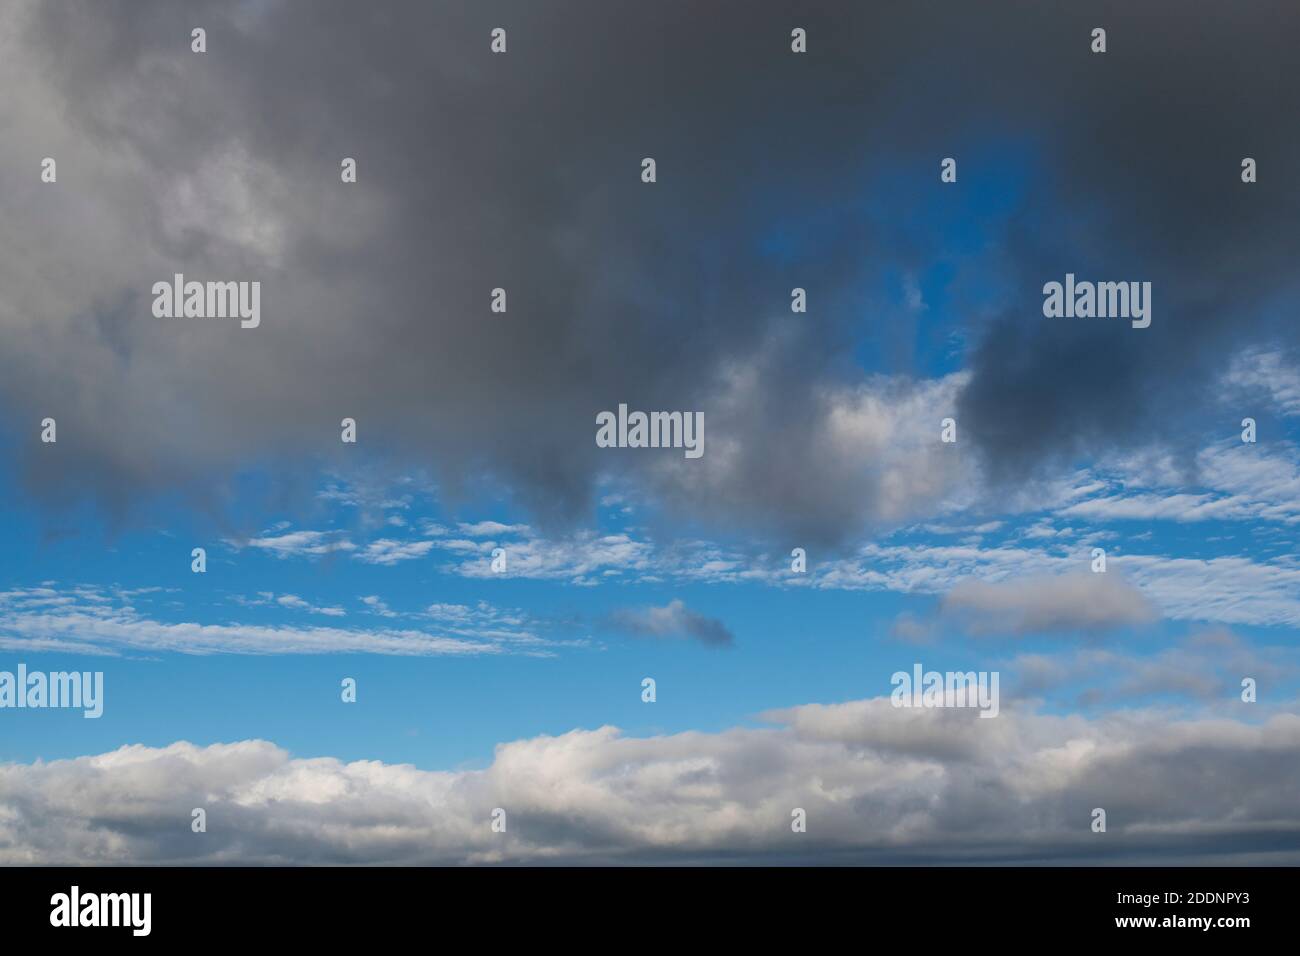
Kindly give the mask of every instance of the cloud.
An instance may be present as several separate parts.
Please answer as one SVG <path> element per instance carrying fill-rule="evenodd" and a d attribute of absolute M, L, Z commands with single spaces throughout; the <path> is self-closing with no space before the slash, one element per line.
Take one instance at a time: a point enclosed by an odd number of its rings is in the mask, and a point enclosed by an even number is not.
<path fill-rule="evenodd" d="M 346 612 L 341 607 L 318 607 L 296 595 L 286 594 L 276 598 L 277 603 L 284 607 L 297 610 L 303 610 L 316 614 L 337 617 L 345 616 Z"/>
<path fill-rule="evenodd" d="M 23 429 L 18 458 L 31 495 L 53 508 L 88 496 L 118 516 L 177 489 L 218 514 L 233 476 L 264 465 L 278 494 L 382 447 L 393 470 L 426 469 L 453 502 L 484 486 L 507 491 L 549 534 L 588 515 L 608 479 L 675 517 L 815 544 L 942 509 L 980 467 L 1008 481 L 1044 462 L 1155 440 L 1206 407 L 1205 382 L 1242 348 L 1294 342 L 1294 325 L 1266 313 L 1292 282 L 1289 221 L 1297 203 L 1285 176 L 1265 174 L 1247 190 L 1204 142 L 1249 143 L 1266 170 L 1298 166 L 1295 91 L 1272 82 L 1292 54 L 1271 24 L 1288 13 L 1281 1 L 1214 15 L 1204 31 L 1169 33 L 1174 0 L 1107 8 L 1116 48 L 1102 63 L 1086 50 L 1093 13 L 1007 4 L 946 5 L 941 36 L 925 6 L 805 12 L 817 52 L 795 58 L 770 39 L 789 36 L 787 3 L 750 2 L 742 31 L 729 10 L 670 0 L 610 20 L 593 1 L 545 11 L 523 1 L 503 7 L 522 42 L 495 58 L 476 40 L 497 21 L 472 6 L 403 3 L 399 17 L 341 2 L 186 6 L 145 0 L 129 3 L 7 4 L 0 38 L 0 122 L 15 142 L 39 143 L 61 163 L 57 186 L 19 177 L 0 199 L 11 242 L 0 249 L 0 391 L 14 421 L 59 420 L 57 450 Z M 1046 323 L 1037 312 L 1041 282 L 1066 272 L 1155 281 L 1155 323 L 1141 333 L 1102 322 Z M 637 408 L 703 410 L 709 427 L 702 460 L 596 448 L 593 416 L 624 401 Z M 150 285 L 178 272 L 196 278 L 262 281 L 262 326 L 152 318 Z M 964 144 L 961 186 L 938 186 L 932 118 L 940 102 L 950 139 Z M 965 369 L 933 376 L 924 347 L 970 341 Z M 1234 84 L 1170 67 L 1215 59 L 1224 48 L 1238 53 Z M 801 118 L 799 137 L 776 143 L 751 106 Z M 985 224 L 976 244 L 951 241 L 951 199 Z M 196 17 L 221 41 L 200 57 L 185 40 Z M 508 288 L 509 312 L 501 321 L 479 321 L 495 286 Z M 343 413 L 360 423 L 355 456 L 337 440 Z M 649 150 L 660 160 L 659 182 L 640 184 L 638 161 Z M 959 445 L 939 447 L 938 419 L 957 417 Z M 809 314 L 790 314 L 792 287 L 809 289 Z M 358 159 L 359 183 L 339 182 L 340 157 Z M 604 43 L 568 45 L 599 20 Z M 995 210 L 961 205 L 1007 191 Z M 1099 83 L 1078 85 L 1079 69 L 1102 67 Z M 673 35 L 673 68 L 664 68 L 663 36 Z M 1120 176 L 1111 159 L 1137 157 Z M 503 121 L 482 124 L 483 103 Z"/>
<path fill-rule="evenodd" d="M 1296 325 L 1287 321 L 1298 285 L 1284 267 L 1289 239 L 1278 209 L 1297 210 L 1297 193 L 1288 181 L 1270 183 L 1267 196 L 1240 182 L 1241 157 L 1283 156 L 1287 169 L 1300 160 L 1300 134 L 1276 125 L 1276 109 L 1300 106 L 1296 91 L 1240 106 L 1216 69 L 1160 79 L 1173 62 L 1215 62 L 1220 43 L 1250 55 L 1253 63 L 1239 81 L 1262 88 L 1283 50 L 1265 24 L 1284 7 L 1268 3 L 1245 18 L 1213 15 L 1195 35 L 1176 36 L 1154 26 L 1177 6 L 1165 3 L 1037 11 L 1053 21 L 1042 35 L 1088 37 L 1088 22 L 1104 10 L 1108 34 L 1127 43 L 1122 54 L 1091 55 L 1084 41 L 1036 43 L 1034 54 L 1056 59 L 1028 98 L 1035 112 L 1083 69 L 1092 77 L 1067 113 L 1039 117 L 1032 138 L 1041 159 L 1025 195 L 1039 210 L 1021 213 L 1005 248 L 1010 293 L 984 328 L 969 359 L 971 386 L 963 394 L 959 413 L 991 479 L 1016 484 L 1032 473 L 1113 452 L 1161 446 L 1182 454 L 1209 423 L 1223 418 L 1215 383 L 1242 347 L 1287 349 L 1297 343 Z M 1151 281 L 1154 314 L 1150 328 L 1136 331 L 1120 320 L 1050 320 L 1042 316 L 1042 285 L 1072 272 L 1085 279 Z M 1122 176 L 1106 158 L 1121 148 L 1136 158 Z M 1231 161 L 1199 146 L 1206 138 L 1234 146 Z M 1047 215 L 1072 223 L 1067 235 L 1043 227 Z M 1142 94 L 1120 98 L 1118 90 L 1140 88 Z M 1167 164 L 1174 155 L 1185 158 L 1172 170 Z M 1224 257 L 1225 242 L 1238 251 Z M 1021 61 L 1004 67 L 1018 74 Z"/>
<path fill-rule="evenodd" d="M 626 533 L 601 534 L 593 531 L 580 531 L 564 538 L 546 538 L 527 528 L 518 539 L 513 531 L 507 536 L 475 540 L 438 536 L 432 544 L 460 559 L 451 569 L 465 577 L 490 578 L 498 575 L 536 579 L 567 579 L 576 583 L 591 583 L 598 578 L 651 570 L 655 546 L 647 541 L 637 540 Z M 504 573 L 492 570 L 492 551 L 499 547 L 506 550 L 506 567 Z"/>
<path fill-rule="evenodd" d="M 1119 574 L 1140 591 L 1162 617 L 1237 625 L 1300 626 L 1300 569 L 1293 556 L 1285 554 L 1274 560 L 1254 560 L 1244 557 L 1179 558 L 1156 554 L 1110 554 L 1107 575 Z M 968 581 L 991 583 L 1078 574 L 1088 563 L 1087 553 L 1063 548 L 1051 550 L 1013 546 L 983 547 L 975 544 L 947 545 L 874 543 L 861 548 L 856 557 L 826 563 L 809 583 L 816 588 L 855 590 L 883 590 L 922 595 L 944 595 Z M 976 592 L 975 602 L 985 596 Z"/>
<path fill-rule="evenodd" d="M 1089 549 L 1114 534 L 1105 530 L 1054 526 L 1050 518 L 1038 518 L 1018 531 L 1010 528 L 996 544 L 986 539 L 1006 526 L 1004 522 L 909 527 L 863 546 L 850 558 L 814 552 L 807 574 L 791 574 L 786 555 L 685 537 L 664 545 L 640 536 L 637 529 L 575 532 L 562 538 L 545 537 L 532 527 L 516 525 L 491 537 L 461 538 L 439 525 L 426 526 L 427 538 L 405 542 L 383 538 L 351 553 L 382 565 L 441 551 L 452 558 L 440 570 L 475 579 L 503 577 L 563 581 L 582 586 L 616 583 L 758 584 L 836 590 L 883 590 L 911 594 L 946 594 L 969 579 L 994 583 L 1009 579 L 1060 578 L 1089 565 Z M 1300 572 L 1282 539 L 1273 544 L 1257 536 L 1260 552 L 1252 558 L 1222 554 L 1198 559 L 1122 552 L 1109 546 L 1108 564 L 1166 618 L 1224 623 L 1293 626 L 1300 622 Z M 1223 487 L 1237 486 L 1256 503 L 1237 517 L 1288 524 L 1295 505 L 1287 503 L 1288 488 L 1297 481 L 1292 461 L 1285 453 L 1233 460 L 1233 450 L 1215 447 L 1205 456 L 1205 472 Z M 1050 493 L 1048 507 L 1084 517 L 1059 502 L 1105 502 L 1110 480 L 1098 481 L 1087 471 L 1073 475 Z M 283 535 L 298 546 L 282 546 L 271 553 L 314 557 L 324 545 L 313 532 Z M 1166 460 L 1143 466 L 1151 481 L 1168 481 Z M 941 545 L 917 537 L 917 531 L 965 536 Z M 500 546 L 506 550 L 506 571 L 493 572 L 491 552 Z M 911 625 L 903 624 L 912 640 L 920 636 Z M 1118 599 L 1122 587 L 1114 584 L 1111 598 Z M 1142 539 L 1129 535 L 1130 545 Z"/>
<path fill-rule="evenodd" d="M 1129 555 L 1123 560 L 1126 572 L 1167 616 L 1175 619 L 1208 621 L 1236 625 L 1257 625 L 1295 627 L 1300 624 L 1300 567 L 1292 556 L 1269 562 L 1257 562 L 1244 557 L 1228 556 L 1205 559 L 1191 558 L 1171 558 L 1148 555 Z"/>
<path fill-rule="evenodd" d="M 1085 571 L 1062 575 L 1010 579 L 994 582 L 967 580 L 956 585 L 942 600 L 940 607 L 944 616 L 958 621 L 968 630 L 977 633 L 1007 633 L 1019 636 L 1038 633 L 1080 631 L 1095 633 L 1151 623 L 1159 617 L 1143 594 L 1114 573 L 1093 573 Z"/>
<path fill-rule="evenodd" d="M 519 524 L 506 524 L 495 521 L 482 521 L 475 523 L 458 523 L 458 529 L 461 534 L 471 538 L 478 537 L 528 534 L 531 530 L 527 525 Z"/>
<path fill-rule="evenodd" d="M 546 537 L 530 526 L 483 522 L 495 532 L 489 537 L 455 537 L 445 526 L 426 525 L 424 538 L 406 542 L 388 538 L 360 547 L 348 542 L 354 556 L 384 565 L 441 551 L 451 558 L 439 570 L 474 579 L 503 577 L 563 581 L 582 586 L 616 583 L 758 584 L 833 590 L 884 590 L 908 594 L 943 595 L 969 580 L 989 582 L 1067 577 L 1088 566 L 1091 546 L 1107 543 L 1109 572 L 1118 572 L 1162 617 L 1242 625 L 1300 625 L 1300 573 L 1285 539 L 1256 535 L 1254 556 L 1216 555 L 1195 558 L 1123 552 L 1107 542 L 1116 532 L 1084 526 L 1057 527 L 1050 517 L 1038 517 L 1017 529 L 995 521 L 907 527 L 862 546 L 851 557 L 813 551 L 807 574 L 792 574 L 785 553 L 688 538 L 660 544 L 641 535 L 642 529 L 575 532 L 563 537 Z M 1202 474 L 1236 502 L 1218 517 L 1278 524 L 1279 532 L 1297 519 L 1293 495 L 1300 494 L 1300 479 L 1290 445 L 1242 458 L 1232 446 L 1214 445 L 1202 457 Z M 1108 495 L 1110 487 L 1137 488 L 1171 481 L 1175 470 L 1169 458 L 1156 456 L 1142 462 L 1128 461 L 1103 481 L 1084 470 L 1055 485 L 1038 504 L 1061 516 L 1117 519 L 1131 504 L 1134 516 L 1144 511 L 1139 491 Z M 329 546 L 321 531 L 279 535 L 271 554 L 315 557 Z M 1172 521 L 1202 520 L 1178 505 L 1161 512 Z M 1083 586 L 1105 589 L 1112 602 L 1121 598 L 1122 585 L 1093 582 Z M 506 571 L 492 571 L 492 550 L 506 550 Z M 894 635 L 915 640 L 921 636 L 911 622 Z M 962 536 L 941 545 L 917 534 Z M 1142 541 L 1142 535 L 1128 535 L 1130 547 Z M 1178 496 L 1166 493 L 1162 510 Z"/>
<path fill-rule="evenodd" d="M 345 538 L 340 538 L 341 532 L 304 530 L 278 535 L 256 537 L 243 542 L 229 539 L 226 543 L 237 549 L 245 547 L 266 551 L 279 558 L 298 557 L 317 557 L 337 552 L 355 551 L 356 545 Z"/>
<path fill-rule="evenodd" d="M 367 544 L 365 548 L 354 555 L 357 559 L 366 563 L 378 565 L 392 565 L 402 561 L 425 557 L 434 546 L 432 541 L 401 542 L 390 539 L 380 539 Z"/>
<path fill-rule="evenodd" d="M 1223 377 L 1221 385 L 1227 392 L 1225 400 L 1241 401 L 1261 396 L 1282 415 L 1290 417 L 1300 416 L 1300 361 L 1283 355 L 1276 351 L 1255 347 L 1246 349 L 1235 355 Z M 1245 417 L 1256 417 L 1244 412 Z"/>
<path fill-rule="evenodd" d="M 1016 698 L 1036 698 L 1047 693 L 1072 687 L 1077 694 L 1076 705 L 1083 707 L 1130 705 L 1140 701 L 1149 704 L 1154 697 L 1190 699 L 1208 706 L 1235 707 L 1244 676 L 1277 688 L 1300 673 L 1300 658 L 1293 647 L 1256 647 L 1223 627 L 1195 631 L 1176 645 L 1141 655 L 1100 647 L 1079 648 L 1060 655 L 1024 654 L 1016 656 L 1005 668 L 1017 679 L 1011 691 Z"/>
<path fill-rule="evenodd" d="M 770 537 L 802 539 L 805 545 L 839 543 L 849 530 L 891 526 L 938 511 L 952 510 L 972 501 L 978 493 L 978 473 L 954 445 L 939 441 L 941 419 L 954 412 L 967 376 L 960 372 L 937 380 L 919 382 L 903 376 L 876 375 L 856 384 L 786 382 L 778 369 L 784 344 L 779 336 L 760 345 L 754 354 L 731 360 L 709 404 L 710 439 L 707 454 L 697 462 L 657 461 L 648 466 L 651 484 L 662 496 L 708 503 L 706 508 L 680 507 L 695 518 L 726 526 L 751 528 Z M 808 407 L 789 403 L 789 396 L 796 388 L 810 394 Z"/>
<path fill-rule="evenodd" d="M 360 598 L 361 602 L 366 605 L 371 612 L 383 617 L 398 617 L 397 612 L 393 611 L 382 598 L 376 595 L 368 595 Z"/>
<path fill-rule="evenodd" d="M 1274 440 L 1263 446 L 1244 443 L 1235 436 L 1200 450 L 1193 458 L 1180 462 L 1167 455 L 1144 454 L 1129 456 L 1108 469 L 1098 469 L 1100 494 L 1089 494 L 1057 509 L 1059 516 L 1097 521 L 1136 520 L 1165 520 L 1187 523 L 1205 521 L 1262 521 L 1293 525 L 1300 524 L 1300 449 L 1286 440 Z M 1196 490 L 1180 491 L 1192 484 Z"/>
<path fill-rule="evenodd" d="M 937 635 L 933 621 L 922 619 L 908 612 L 903 612 L 895 618 L 890 628 L 890 637 L 907 644 L 922 645 L 932 643 Z"/>
<path fill-rule="evenodd" d="M 1171 863 L 1295 865 L 1300 859 L 1300 816 L 1292 796 L 1300 786 L 1300 716 L 1277 713 L 1258 725 L 1225 718 L 1172 720 L 1139 710 L 1091 720 L 1005 710 L 993 721 L 962 710 L 903 710 L 879 699 L 797 707 L 764 715 L 778 727 L 633 738 L 610 726 L 502 743 L 485 770 L 442 772 L 365 760 L 348 763 L 329 757 L 296 757 L 266 741 L 153 748 L 137 745 L 76 759 L 0 765 L 0 860 L 5 864 L 271 864 L 638 863 Z M 195 837 L 188 826 L 191 807 L 207 809 L 208 833 Z M 1090 831 L 1091 809 L 1105 807 L 1109 829 L 1103 841 Z M 490 814 L 497 806 L 507 811 L 507 832 L 493 833 Z M 791 832 L 791 810 L 807 811 L 807 833 Z"/>
<path fill-rule="evenodd" d="M 440 630 L 453 635 L 519 645 L 537 645 L 542 647 L 587 646 L 586 639 L 559 641 L 543 639 L 535 631 L 542 626 L 541 622 L 521 610 L 497 607 L 485 601 L 480 601 L 473 605 L 438 603 L 430 605 L 423 612 L 424 616 L 436 622 Z"/>
<path fill-rule="evenodd" d="M 362 653 L 403 656 L 486 655 L 510 652 L 550 656 L 563 646 L 580 646 L 583 642 L 550 640 L 536 634 L 519 614 L 500 612 L 482 603 L 472 617 L 429 632 L 421 629 L 309 627 L 234 623 L 165 622 L 146 615 L 121 597 L 101 603 L 43 588 L 51 594 L 20 589 L 0 594 L 0 648 L 21 651 L 61 651 L 118 654 L 126 650 L 165 651 L 188 654 L 319 654 Z M 295 595 L 282 595 L 275 603 L 291 609 L 339 617 L 342 608 L 317 608 Z M 270 593 L 249 605 L 271 603 Z"/>
<path fill-rule="evenodd" d="M 691 610 L 679 599 L 674 599 L 664 606 L 616 610 L 609 615 L 609 626 L 637 636 L 661 638 L 668 637 L 685 637 L 712 646 L 732 646 L 735 637 L 722 621 L 699 614 Z"/>

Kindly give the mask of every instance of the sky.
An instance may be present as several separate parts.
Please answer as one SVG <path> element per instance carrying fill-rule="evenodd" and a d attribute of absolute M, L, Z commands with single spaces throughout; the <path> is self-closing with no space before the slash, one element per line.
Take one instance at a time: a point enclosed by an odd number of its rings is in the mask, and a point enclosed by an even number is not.
<path fill-rule="evenodd" d="M 198 3 L 5 1 L 0 23 L 0 670 L 103 672 L 103 711 L 0 708 L 0 864 L 921 863 L 1300 863 L 1300 338 L 1295 321 L 1299 147 L 1286 2 L 1176 16 L 1179 5 L 918 2 L 893 6 L 781 3 Z M 1044 283 L 1085 280 L 1151 282 L 1149 328 L 1118 318 L 1046 318 Z M 599 447 L 595 416 L 619 408 L 703 412 L 705 449 Z M 999 712 L 892 706 L 893 674 L 923 669 L 999 674 Z M 154 282 L 260 281 L 261 321 L 155 315 Z"/>

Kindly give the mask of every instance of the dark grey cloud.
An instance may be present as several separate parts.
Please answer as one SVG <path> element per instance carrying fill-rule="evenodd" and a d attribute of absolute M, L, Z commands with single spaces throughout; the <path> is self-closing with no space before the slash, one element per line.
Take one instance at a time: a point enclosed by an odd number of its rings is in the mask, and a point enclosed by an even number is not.
<path fill-rule="evenodd" d="M 1192 31 L 1174 2 L 1064 9 L 1021 3 L 814 7 L 781 3 L 313 4 L 18 3 L 5 10 L 0 207 L 9 237 L 0 252 L 0 396 L 31 490 L 53 504 L 89 497 L 121 516 L 142 500 L 172 493 L 221 517 L 233 475 L 267 465 L 278 500 L 301 498 L 321 466 L 346 471 L 363 455 L 396 471 L 428 470 L 452 504 L 487 487 L 513 497 L 547 527 L 586 517 L 602 473 L 642 484 L 673 519 L 830 542 L 929 509 L 966 476 L 924 431 L 954 411 L 992 477 L 1014 482 L 1045 465 L 1128 444 L 1177 439 L 1206 399 L 1204 383 L 1238 346 L 1295 334 L 1269 320 L 1268 307 L 1288 290 L 1296 206 L 1296 85 L 1277 81 L 1293 58 L 1279 23 L 1294 15 L 1284 2 L 1203 12 Z M 1038 288 L 1067 271 L 1155 282 L 1152 328 L 1043 320 Z M 634 408 L 704 410 L 707 452 L 701 461 L 594 447 L 594 414 L 623 402 Z M 151 317 L 149 286 L 177 271 L 191 278 L 262 280 L 262 328 Z M 972 253 L 952 252 L 947 236 L 970 225 L 986 182 L 1020 181 L 1002 226 Z M 888 290 L 938 262 L 951 271 L 948 316 L 911 310 Z M 969 378 L 919 386 L 922 351 L 955 335 L 972 344 Z M 938 158 L 960 157 L 960 185 L 938 194 Z M 1243 188 L 1236 171 L 1242 154 L 1260 158 L 1261 183 Z M 43 155 L 59 159 L 59 185 L 40 185 L 35 172 Z M 337 422 L 356 417 L 363 446 L 341 446 Z M 1109 28 L 1111 53 L 1087 53 L 1088 29 Z M 59 419 L 58 446 L 36 444 L 38 420 Z M 792 25 L 809 29 L 810 54 L 788 53 Z M 809 315 L 788 312 L 791 287 L 809 289 Z M 488 53 L 488 30 L 508 28 L 508 54 Z M 338 183 L 341 157 L 358 159 L 359 183 Z M 489 289 L 507 288 L 509 313 L 489 313 Z M 638 182 L 643 156 L 657 158 L 659 183 Z M 207 28 L 208 53 L 190 53 L 189 30 Z"/>
<path fill-rule="evenodd" d="M 960 417 L 983 452 L 989 476 L 1014 482 L 1037 470 L 1116 450 L 1167 446 L 1181 453 L 1187 470 L 1198 436 L 1233 434 L 1243 414 L 1265 409 L 1223 410 L 1214 401 L 1229 359 L 1254 341 L 1271 350 L 1295 346 L 1297 335 L 1289 319 L 1300 287 L 1287 263 L 1297 254 L 1295 224 L 1300 218 L 1300 132 L 1281 118 L 1300 108 L 1297 85 L 1282 79 L 1294 68 L 1290 41 L 1278 25 L 1297 22 L 1294 9 L 1268 2 L 1248 10 L 1208 9 L 1180 27 L 1177 5 L 1159 3 L 1052 10 L 1053 18 L 1075 30 L 1086 22 L 1109 27 L 1110 52 L 1101 57 L 1075 50 L 1044 76 L 1039 93 L 1057 97 L 1056 119 L 1039 130 L 1044 163 L 1036 193 L 1047 216 L 1027 218 L 1034 226 L 1009 235 L 1006 251 L 1020 293 L 989 323 L 970 358 L 971 384 L 961 398 Z M 1043 282 L 1062 279 L 1070 271 L 1081 279 L 1144 280 L 1153 282 L 1153 325 L 1141 331 L 1114 320 L 1049 320 L 1041 316 Z M 1258 160 L 1259 182 L 1247 185 L 1239 179 L 1244 156 Z"/>

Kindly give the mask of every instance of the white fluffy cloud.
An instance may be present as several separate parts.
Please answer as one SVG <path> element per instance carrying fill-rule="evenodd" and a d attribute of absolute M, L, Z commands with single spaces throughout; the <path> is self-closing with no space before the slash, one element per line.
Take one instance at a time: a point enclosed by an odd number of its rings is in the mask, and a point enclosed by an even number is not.
<path fill-rule="evenodd" d="M 106 754 L 25 765 L 0 765 L 0 863 L 415 863 L 683 861 L 1031 862 L 1054 861 L 1300 863 L 1300 716 L 1278 712 L 1259 725 L 1224 719 L 1173 720 L 1152 712 L 1120 712 L 1095 720 L 1006 709 L 992 721 L 963 710 L 900 710 L 877 698 L 840 704 L 803 706 L 764 715 L 778 727 L 628 739 L 612 726 L 501 744 L 485 770 L 437 772 L 377 762 L 295 757 L 271 743 L 257 740 L 200 747 L 182 741 L 163 748 L 128 746 Z M 1107 809 L 1108 831 L 1097 835 L 1089 827 L 1094 806 Z M 190 832 L 191 810 L 207 810 L 208 833 Z M 507 811 L 507 833 L 492 833 L 491 814 L 497 806 Z M 807 811 L 807 833 L 791 832 L 791 810 Z"/>

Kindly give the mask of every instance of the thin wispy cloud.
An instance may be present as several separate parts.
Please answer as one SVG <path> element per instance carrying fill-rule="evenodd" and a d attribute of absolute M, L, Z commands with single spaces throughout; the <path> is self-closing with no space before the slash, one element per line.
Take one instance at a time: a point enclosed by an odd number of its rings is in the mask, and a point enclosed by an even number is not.
<path fill-rule="evenodd" d="M 559 645 L 528 631 L 508 627 L 520 621 L 483 614 L 446 629 L 329 627 L 315 625 L 177 622 L 162 621 L 120 601 L 90 602 L 74 597 L 68 601 L 54 599 L 56 595 L 37 595 L 35 604 L 25 591 L 0 594 L 0 609 L 5 612 L 0 625 L 0 646 L 16 651 L 62 650 L 81 653 L 169 652 L 183 654 L 370 654 L 403 656 L 488 655 L 506 652 L 511 645 L 533 644 L 532 653 L 552 653 Z M 319 608 L 292 594 L 274 598 L 276 606 L 313 615 L 342 616 L 342 609 Z"/>

